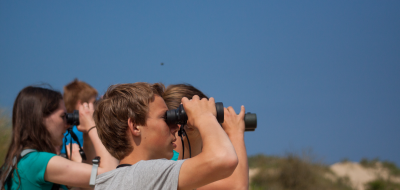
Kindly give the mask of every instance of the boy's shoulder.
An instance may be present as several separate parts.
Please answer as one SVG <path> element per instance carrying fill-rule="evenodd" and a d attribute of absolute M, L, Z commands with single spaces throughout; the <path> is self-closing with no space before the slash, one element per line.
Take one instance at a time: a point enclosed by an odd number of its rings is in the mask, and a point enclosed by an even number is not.
<path fill-rule="evenodd" d="M 178 182 L 179 172 L 184 160 L 175 161 L 164 159 L 158 159 L 156 160 L 145 160 L 140 161 L 133 165 L 129 166 L 120 167 L 116 169 L 99 175 L 96 180 L 96 189 L 133 189 L 131 188 L 140 189 L 176 189 Z"/>

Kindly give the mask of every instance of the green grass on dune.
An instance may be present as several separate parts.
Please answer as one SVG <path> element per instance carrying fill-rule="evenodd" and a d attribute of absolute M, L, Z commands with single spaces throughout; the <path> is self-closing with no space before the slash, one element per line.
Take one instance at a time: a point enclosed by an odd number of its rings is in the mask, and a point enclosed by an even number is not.
<path fill-rule="evenodd" d="M 252 156 L 248 158 L 249 166 L 251 168 L 258 168 L 259 172 L 252 179 L 250 186 L 250 190 L 318 190 L 322 189 L 327 190 L 352 190 L 353 188 L 348 177 L 338 177 L 331 171 L 328 165 L 316 160 L 314 155 L 310 152 L 303 152 L 302 155 L 290 153 L 283 157 L 260 155 Z M 366 159 L 362 159 L 360 163 L 363 167 L 368 168 L 382 167 L 386 169 L 390 172 L 390 176 L 398 178 L 400 175 L 400 169 L 392 162 L 375 159 L 370 160 Z M 365 184 L 365 190 L 400 190 L 400 184 L 387 180 L 379 178 Z M 347 162 L 347 159 L 346 159 L 341 162 Z"/>
<path fill-rule="evenodd" d="M 301 156 L 294 154 L 288 154 L 284 157 L 258 155 L 249 157 L 249 168 L 259 168 L 259 173 L 253 177 L 250 185 L 250 189 L 255 190 L 298 190 L 351 190 L 350 184 L 348 178 L 340 178 L 336 177 L 335 180 L 331 180 L 324 176 L 331 174 L 332 177 L 334 174 L 330 171 L 329 167 L 321 163 L 315 161 L 309 156 Z"/>
<path fill-rule="evenodd" d="M 0 166 L 4 163 L 4 159 L 6 155 L 10 143 L 11 131 L 11 127 L 10 118 L 7 116 L 5 111 L 3 110 L 5 109 L 0 109 Z"/>
<path fill-rule="evenodd" d="M 380 163 L 381 164 L 383 168 L 387 169 L 390 173 L 390 175 L 398 177 L 400 177 L 400 168 L 398 168 L 396 164 L 392 162 L 388 161 L 381 161 L 377 158 L 369 160 L 370 159 L 364 158 L 360 160 L 360 164 L 364 167 L 368 168 L 375 167 Z"/>

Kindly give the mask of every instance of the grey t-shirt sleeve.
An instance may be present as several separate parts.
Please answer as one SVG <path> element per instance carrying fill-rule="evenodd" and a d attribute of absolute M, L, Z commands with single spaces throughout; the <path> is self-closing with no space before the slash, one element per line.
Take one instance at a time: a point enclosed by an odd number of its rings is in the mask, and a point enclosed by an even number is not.
<path fill-rule="evenodd" d="M 165 189 L 176 190 L 178 186 L 179 172 L 184 160 L 173 161 L 165 159 L 160 159 L 156 160 L 141 161 L 131 166 L 124 167 L 102 174 L 97 177 L 95 190 L 112 189 L 147 189 L 151 190 L 156 189 Z"/>

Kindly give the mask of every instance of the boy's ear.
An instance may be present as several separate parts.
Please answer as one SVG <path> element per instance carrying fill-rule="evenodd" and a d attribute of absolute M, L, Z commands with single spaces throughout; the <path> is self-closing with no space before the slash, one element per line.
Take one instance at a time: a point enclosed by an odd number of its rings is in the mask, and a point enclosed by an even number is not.
<path fill-rule="evenodd" d="M 141 131 L 140 130 L 138 124 L 137 126 L 133 119 L 129 118 L 128 121 L 128 125 L 129 129 L 133 136 L 140 136 Z"/>

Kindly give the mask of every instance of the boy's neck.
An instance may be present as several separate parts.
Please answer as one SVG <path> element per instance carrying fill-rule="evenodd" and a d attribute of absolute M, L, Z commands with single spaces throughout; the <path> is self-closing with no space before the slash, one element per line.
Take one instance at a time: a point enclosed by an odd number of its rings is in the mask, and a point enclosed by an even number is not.
<path fill-rule="evenodd" d="M 128 164 L 133 165 L 142 160 L 150 160 L 150 158 L 148 158 L 146 153 L 144 153 L 141 151 L 136 149 L 130 153 L 124 158 L 121 161 L 120 159 L 120 164 Z M 135 148 L 137 148 L 136 146 Z"/>

